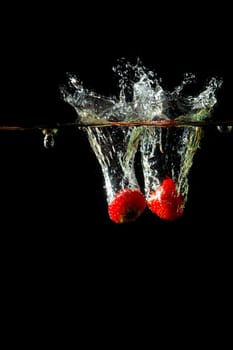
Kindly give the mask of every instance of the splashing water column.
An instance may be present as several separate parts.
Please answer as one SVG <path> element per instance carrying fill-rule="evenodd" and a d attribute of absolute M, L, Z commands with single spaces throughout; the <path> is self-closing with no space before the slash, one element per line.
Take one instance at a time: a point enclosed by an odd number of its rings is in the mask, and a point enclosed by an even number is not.
<path fill-rule="evenodd" d="M 217 102 L 215 94 L 217 90 L 221 85 L 222 81 L 215 78 L 210 79 L 209 83 L 195 96 L 191 96 L 185 93 L 185 88 L 193 83 L 194 76 L 187 74 L 181 84 L 172 91 L 158 90 L 161 101 L 160 108 L 160 113 L 148 113 L 147 120 L 161 120 L 161 115 L 168 123 L 168 127 L 160 128 L 145 128 L 141 143 L 141 154 L 145 188 L 145 195 L 149 209 L 162 219 L 172 221 L 180 218 L 183 214 L 188 194 L 189 183 L 188 182 L 188 176 L 193 162 L 193 158 L 199 146 L 202 135 L 202 128 L 194 126 L 188 125 L 188 122 L 195 121 L 202 121 L 210 117 L 213 107 Z M 180 127 L 175 127 L 173 122 L 181 122 L 185 120 L 188 126 Z M 159 104 L 156 101 L 155 106 Z"/>
<path fill-rule="evenodd" d="M 139 141 L 139 134 L 137 128 L 128 128 L 110 127 L 106 128 L 88 127 L 86 130 L 91 147 L 94 152 L 101 167 L 104 179 L 104 183 L 108 207 L 108 213 L 111 220 L 119 224 L 126 223 L 134 221 L 142 214 L 146 207 L 146 201 L 140 189 L 135 173 L 134 164 L 134 160 Z"/>
<path fill-rule="evenodd" d="M 134 165 L 135 155 L 137 151 L 142 129 L 133 127 L 120 127 L 114 126 L 102 127 L 94 126 L 95 122 L 99 123 L 111 120 L 112 121 L 124 120 L 125 116 L 129 116 L 132 111 L 130 107 L 125 101 L 124 96 L 119 100 L 99 95 L 94 92 L 84 88 L 75 76 L 69 76 L 69 86 L 62 89 L 63 99 L 74 107 L 78 115 L 78 121 L 84 125 L 86 125 L 85 130 L 87 134 L 90 145 L 101 167 L 104 180 L 104 184 L 108 206 L 108 212 L 110 219 L 116 223 L 125 223 L 134 221 L 142 214 L 146 207 L 146 200 L 140 189 L 135 173 Z M 88 124 L 94 124 L 89 127 Z"/>
<path fill-rule="evenodd" d="M 164 220 L 173 221 L 179 218 L 183 215 L 184 210 L 187 199 L 189 185 L 188 180 L 188 175 L 193 162 L 193 158 L 199 145 L 203 130 L 199 127 L 175 127 L 173 128 L 145 128 L 141 144 L 141 153 L 145 187 L 145 193 L 147 204 L 150 210 L 159 217 Z"/>

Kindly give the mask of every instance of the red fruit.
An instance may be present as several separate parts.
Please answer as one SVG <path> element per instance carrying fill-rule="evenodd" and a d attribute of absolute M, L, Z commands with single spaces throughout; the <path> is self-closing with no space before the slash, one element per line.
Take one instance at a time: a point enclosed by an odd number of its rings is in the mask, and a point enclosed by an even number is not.
<path fill-rule="evenodd" d="M 108 206 L 108 211 L 110 219 L 116 223 L 126 223 L 134 221 L 142 214 L 146 207 L 146 201 L 142 193 L 137 189 L 132 190 L 128 188 L 126 188 L 117 192 L 113 200 Z"/>
<path fill-rule="evenodd" d="M 166 220 L 171 221 L 178 219 L 183 214 L 184 206 L 184 199 L 181 194 L 177 193 L 176 186 L 173 180 L 169 178 L 164 179 L 162 183 L 156 190 L 156 191 L 151 194 L 149 199 L 147 203 L 150 210 L 161 218 Z"/>

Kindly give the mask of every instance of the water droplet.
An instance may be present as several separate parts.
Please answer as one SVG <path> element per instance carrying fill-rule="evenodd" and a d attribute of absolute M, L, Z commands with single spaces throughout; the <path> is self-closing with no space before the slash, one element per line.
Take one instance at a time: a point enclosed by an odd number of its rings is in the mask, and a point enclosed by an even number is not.
<path fill-rule="evenodd" d="M 43 144 L 46 149 L 50 149 L 54 147 L 55 143 L 54 136 L 57 132 L 57 129 L 44 129 L 43 131 L 44 137 Z"/>
<path fill-rule="evenodd" d="M 232 130 L 232 125 L 219 125 L 218 124 L 217 129 L 220 133 L 230 133 Z"/>
<path fill-rule="evenodd" d="M 53 148 L 55 143 L 53 134 L 51 132 L 50 134 L 46 134 L 44 137 L 44 146 L 46 149 Z"/>

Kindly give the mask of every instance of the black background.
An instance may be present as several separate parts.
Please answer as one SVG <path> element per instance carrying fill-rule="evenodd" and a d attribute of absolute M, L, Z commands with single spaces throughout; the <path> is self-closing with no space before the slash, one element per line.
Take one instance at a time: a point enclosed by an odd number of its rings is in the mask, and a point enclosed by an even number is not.
<path fill-rule="evenodd" d="M 183 217 L 172 223 L 161 220 L 147 210 L 135 223 L 119 225 L 109 221 L 101 171 L 84 135 L 74 128 L 61 128 L 55 138 L 55 147 L 47 151 L 43 146 L 43 134 L 39 131 L 0 131 L 1 157 L 1 212 L 2 238 L 7 241 L 7 248 L 19 252 L 26 252 L 27 262 L 35 256 L 43 263 L 42 255 L 47 262 L 71 259 L 76 265 L 78 257 L 92 256 L 98 261 L 103 256 L 103 265 L 112 259 L 119 262 L 118 253 L 126 258 L 132 254 L 152 257 L 156 254 L 172 255 L 176 259 L 181 253 L 183 262 L 191 256 L 196 261 L 196 253 L 202 257 L 223 254 L 229 248 L 232 228 L 232 151 L 233 139 L 232 134 L 221 134 L 213 127 L 208 127 L 195 158 L 189 177 L 190 187 L 188 200 Z M 156 71 L 170 88 L 181 81 L 185 72 L 195 73 L 202 78 L 216 76 L 222 77 L 224 82 L 219 97 L 214 117 L 220 119 L 231 119 L 231 81 L 230 22 L 225 19 L 220 27 L 219 21 L 227 17 L 227 12 L 205 13 L 202 7 L 174 11 L 171 7 L 153 12 L 149 5 L 132 12 L 126 12 L 120 4 L 106 12 L 99 8 L 74 11 L 70 8 L 60 8 L 59 14 L 53 11 L 36 9 L 30 15 L 9 17 L 8 23 L 1 32 L 1 45 L 0 86 L 1 90 L 0 113 L 1 125 L 35 125 L 74 121 L 76 117 L 74 110 L 62 101 L 59 89 L 66 81 L 66 72 L 76 72 L 86 87 L 107 95 L 116 94 L 118 90 L 112 68 L 121 56 L 134 63 L 139 57 L 145 66 Z"/>
<path fill-rule="evenodd" d="M 133 224 L 117 225 L 109 220 L 100 167 L 83 134 L 73 128 L 59 129 L 54 149 L 47 150 L 43 146 L 43 136 L 40 130 L 30 131 L 0 131 L 0 190 L 1 307 L 3 321 L 8 341 L 45 343 L 58 341 L 67 344 L 75 333 L 75 344 L 84 338 L 85 342 L 122 342 L 122 336 L 130 337 L 130 345 L 142 337 L 143 349 L 147 339 L 161 330 L 164 342 L 169 340 L 183 342 L 188 338 L 197 343 L 199 333 L 209 342 L 224 342 L 230 325 L 223 312 L 229 310 L 229 301 L 232 259 L 232 156 L 233 134 L 220 134 L 214 127 L 207 127 L 189 175 L 190 190 L 183 218 L 174 222 L 162 221 L 148 210 Z M 133 63 L 138 56 L 146 67 L 156 71 L 166 84 L 171 87 L 181 81 L 184 72 L 193 72 L 202 78 L 217 75 L 224 79 L 214 118 L 232 119 L 232 47 L 232 11 L 225 5 L 218 3 L 204 6 L 204 2 L 168 3 L 106 3 L 101 6 L 100 2 L 82 4 L 54 3 L 23 5 L 21 1 L 18 5 L 10 3 L 7 11 L 1 9 L 0 50 L 0 125 L 33 125 L 72 121 L 76 118 L 74 111 L 61 100 L 59 87 L 66 82 L 66 72 L 76 72 L 86 87 L 104 94 L 117 93 L 112 68 L 118 58 L 124 57 Z M 220 333 L 221 325 L 224 329 L 224 336 Z"/>

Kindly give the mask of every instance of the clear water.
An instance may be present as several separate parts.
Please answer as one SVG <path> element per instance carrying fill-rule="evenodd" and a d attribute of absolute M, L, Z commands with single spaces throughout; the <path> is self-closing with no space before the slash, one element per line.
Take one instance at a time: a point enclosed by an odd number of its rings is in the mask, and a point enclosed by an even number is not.
<path fill-rule="evenodd" d="M 139 185 L 135 173 L 134 160 L 138 147 L 139 139 L 140 141 L 138 130 L 137 128 L 125 127 L 120 128 L 116 127 L 105 127 L 101 128 L 97 127 L 87 127 L 85 130 L 88 136 L 89 142 L 101 166 L 104 178 L 104 182 L 107 198 L 107 202 L 110 203 L 117 191 L 125 189 L 126 187 L 132 189 L 139 189 Z"/>
<path fill-rule="evenodd" d="M 154 192 L 166 177 L 171 177 L 176 184 L 178 193 L 182 193 L 185 203 L 188 193 L 188 174 L 193 162 L 193 158 L 199 146 L 202 135 L 202 127 L 196 127 L 164 128 L 150 128 L 146 127 L 144 130 L 141 140 L 141 153 L 143 172 L 145 184 L 144 188 L 146 199 L 149 199 L 151 193 Z"/>
<path fill-rule="evenodd" d="M 76 76 L 69 74 L 67 85 L 61 89 L 65 101 L 74 107 L 77 113 L 77 124 L 87 126 L 83 129 L 87 134 L 89 141 L 102 169 L 108 201 L 112 199 L 116 191 L 126 187 L 135 188 L 139 187 L 134 167 L 135 155 L 138 150 L 141 154 L 141 161 L 144 178 L 144 190 L 146 197 L 157 187 L 166 176 L 172 177 L 177 186 L 177 190 L 187 197 L 188 189 L 188 174 L 193 162 L 193 158 L 198 148 L 202 135 L 202 127 L 188 126 L 169 128 L 150 127 L 143 125 L 143 122 L 154 121 L 187 121 L 203 121 L 211 117 L 213 109 L 217 102 L 217 92 L 222 84 L 222 78 L 212 77 L 201 86 L 193 74 L 185 73 L 180 84 L 169 91 L 164 88 L 161 80 L 154 71 L 148 69 L 139 61 L 134 65 L 122 59 L 113 68 L 114 73 L 118 75 L 119 87 L 119 96 L 104 96 L 85 88 Z M 128 126 L 102 126 L 107 122 L 129 122 Z M 131 126 L 130 122 L 141 121 L 141 126 Z"/>

